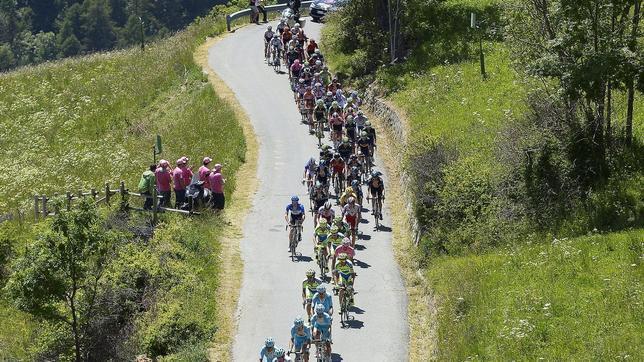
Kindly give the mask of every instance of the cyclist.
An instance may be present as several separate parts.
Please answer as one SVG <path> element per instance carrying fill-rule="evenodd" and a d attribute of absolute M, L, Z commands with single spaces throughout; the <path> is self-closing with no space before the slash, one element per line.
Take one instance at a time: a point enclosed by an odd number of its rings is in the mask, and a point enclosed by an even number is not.
<path fill-rule="evenodd" d="M 318 182 L 324 186 L 328 185 L 330 173 L 327 162 L 326 160 L 322 159 L 319 163 L 319 167 L 317 167 L 315 174 L 315 181 Z"/>
<path fill-rule="evenodd" d="M 264 48 L 265 58 L 268 59 L 270 55 L 268 50 L 270 50 L 268 46 L 272 39 L 275 34 L 272 29 L 272 26 L 268 25 L 266 32 L 264 34 L 264 43 L 265 47 Z"/>
<path fill-rule="evenodd" d="M 339 186 L 339 190 L 342 190 L 345 177 L 344 175 L 345 171 L 346 165 L 339 152 L 334 154 L 333 158 L 330 163 L 332 171 L 333 178 L 338 180 Z M 339 145 L 338 148 L 339 151 Z"/>
<path fill-rule="evenodd" d="M 356 203 L 356 198 L 353 196 L 348 198 L 347 203 L 343 208 L 343 215 L 346 221 L 349 225 L 351 229 L 351 239 L 352 243 L 351 246 L 355 247 L 356 236 L 358 231 L 358 225 L 361 218 L 361 206 Z"/>
<path fill-rule="evenodd" d="M 363 195 L 362 189 L 360 183 L 358 179 L 355 179 L 351 181 L 351 185 L 357 197 L 357 199 L 358 203 L 362 205 Z"/>
<path fill-rule="evenodd" d="M 260 351 L 259 361 L 261 362 L 272 361 L 275 356 L 275 352 L 274 341 L 272 337 L 268 337 L 265 341 L 264 345 Z"/>
<path fill-rule="evenodd" d="M 291 202 L 286 206 L 285 221 L 288 222 L 291 227 L 289 238 L 290 241 L 294 230 L 293 226 L 303 223 L 306 216 L 305 213 L 305 209 L 303 205 L 299 203 L 299 196 L 291 196 Z M 288 219 L 290 214 L 290 220 Z M 301 240 L 301 233 L 300 238 Z"/>
<path fill-rule="evenodd" d="M 333 226 L 337 227 L 338 231 L 339 234 L 346 235 L 349 231 L 349 225 L 343 220 L 342 216 L 336 216 L 331 226 L 332 228 Z"/>
<path fill-rule="evenodd" d="M 310 192 L 313 185 L 315 174 L 317 169 L 317 165 L 316 160 L 313 156 L 307 162 L 304 167 L 303 182 L 302 180 L 303 185 L 306 181 L 308 191 Z"/>
<path fill-rule="evenodd" d="M 313 202 L 313 210 L 316 214 L 320 207 L 322 207 L 328 201 L 329 197 L 326 187 L 319 182 L 316 182 L 311 193 L 310 198 Z"/>
<path fill-rule="evenodd" d="M 324 62 L 324 57 L 319 48 L 317 48 L 314 52 L 315 55 L 317 55 L 318 59 L 323 62 Z"/>
<path fill-rule="evenodd" d="M 277 26 L 277 30 L 280 35 L 282 35 L 284 31 L 287 26 L 286 21 L 285 19 L 281 19 L 279 24 Z"/>
<path fill-rule="evenodd" d="M 285 26 L 283 31 L 281 35 L 283 44 L 288 44 L 293 37 L 293 35 L 290 28 L 287 26 Z"/>
<path fill-rule="evenodd" d="M 338 256 L 338 260 L 335 266 L 334 271 L 335 284 L 339 287 L 345 287 L 348 285 L 354 286 L 355 282 L 355 275 L 354 268 L 352 262 L 348 261 L 348 257 L 346 253 L 340 253 Z M 342 304 L 344 296 L 344 290 L 340 288 L 339 296 L 340 304 Z M 353 303 L 353 299 L 348 302 L 352 305 Z"/>
<path fill-rule="evenodd" d="M 335 270 L 336 268 L 337 257 L 343 253 L 345 253 L 350 261 L 352 261 L 355 255 L 355 251 L 353 247 L 351 247 L 351 241 L 348 237 L 344 237 L 340 246 L 336 247 L 332 256 L 332 265 L 331 270 Z"/>
<path fill-rule="evenodd" d="M 329 223 L 323 217 L 314 231 L 314 254 L 316 259 L 318 259 L 318 251 L 321 250 L 324 258 L 327 260 L 330 254 L 328 237 L 330 234 L 330 230 Z"/>
<path fill-rule="evenodd" d="M 304 361 L 309 361 L 309 347 L 311 342 L 312 336 L 310 328 L 304 325 L 302 317 L 298 316 L 294 321 L 293 327 L 291 329 L 291 337 L 289 345 L 289 350 L 302 353 Z M 309 320 L 311 316 L 309 313 Z"/>
<path fill-rule="evenodd" d="M 363 131 L 366 132 L 368 137 L 369 137 L 371 144 L 371 153 L 373 156 L 373 149 L 376 145 L 376 132 L 369 121 L 366 121 L 365 124 Z"/>
<path fill-rule="evenodd" d="M 372 142 L 366 131 L 363 130 L 360 135 L 357 141 L 358 151 L 364 158 L 364 164 L 371 164 L 370 155 L 371 157 Z"/>
<path fill-rule="evenodd" d="M 278 64 L 281 54 L 283 45 L 280 39 L 278 34 L 274 34 L 272 39 L 270 42 L 271 51 L 273 56 L 273 64 Z"/>
<path fill-rule="evenodd" d="M 314 39 L 310 38 L 312 39 L 309 39 L 309 42 L 307 46 L 307 53 L 310 58 L 314 53 L 315 55 L 315 51 L 318 47 L 318 44 L 316 43 Z"/>
<path fill-rule="evenodd" d="M 340 197 L 339 200 L 341 206 L 343 207 L 347 204 L 348 200 L 352 197 L 357 198 L 356 192 L 355 191 L 352 186 L 348 186 Z"/>
<path fill-rule="evenodd" d="M 318 211 L 316 217 L 315 224 L 317 225 L 318 222 L 322 222 L 323 219 L 327 224 L 331 222 L 335 216 L 335 213 L 333 209 L 332 210 L 332 205 L 331 201 L 326 201 L 324 205 L 318 209 Z"/>
<path fill-rule="evenodd" d="M 332 92 L 328 91 L 327 91 L 323 99 L 324 102 L 327 109 L 328 110 L 331 106 L 334 99 Z"/>
<path fill-rule="evenodd" d="M 311 80 L 313 76 L 313 75 L 310 68 L 305 64 L 304 63 L 304 68 L 302 72 L 302 77 L 305 81 L 306 86 L 311 84 Z"/>
<path fill-rule="evenodd" d="M 272 362 L 289 362 L 293 360 L 288 356 L 286 355 L 286 351 L 282 348 L 277 347 L 275 351 L 275 356 Z"/>
<path fill-rule="evenodd" d="M 363 129 L 367 120 L 366 116 L 364 116 L 364 112 L 362 110 L 358 110 L 356 117 L 354 118 L 354 122 L 355 120 L 358 131 L 358 133 L 362 132 Z"/>
<path fill-rule="evenodd" d="M 311 304 L 315 306 L 316 310 L 318 305 L 322 305 L 324 307 L 324 311 L 330 315 L 334 314 L 333 313 L 333 301 L 330 295 L 326 293 L 326 288 L 322 285 L 318 285 L 316 289 L 317 293 L 312 297 Z"/>
<path fill-rule="evenodd" d="M 331 148 L 329 145 L 323 144 L 325 145 L 322 145 L 320 153 L 320 159 L 323 160 L 328 164 L 332 158 L 333 157 L 333 153 Z"/>
<path fill-rule="evenodd" d="M 310 319 L 312 312 L 312 306 L 311 302 L 314 295 L 316 294 L 318 286 L 322 284 L 321 280 L 315 277 L 315 270 L 309 269 L 306 273 L 306 278 L 302 282 L 302 295 L 303 303 L 306 307 L 306 312 Z"/>
<path fill-rule="evenodd" d="M 350 95 L 352 99 L 353 97 L 354 104 L 358 107 L 362 105 L 362 101 L 360 97 L 359 96 L 357 91 L 353 90 L 354 91 L 350 91 Z"/>
<path fill-rule="evenodd" d="M 295 53 L 294 48 L 293 50 L 292 46 L 287 54 L 287 56 L 290 66 L 290 73 L 292 78 L 299 79 L 302 70 L 302 66 L 299 59 L 293 57 Z"/>
<path fill-rule="evenodd" d="M 322 99 L 317 99 L 316 101 L 316 105 L 313 111 L 315 120 L 320 123 L 324 123 L 326 120 L 326 114 L 327 110 Z"/>
<path fill-rule="evenodd" d="M 309 85 L 306 89 L 305 93 L 303 94 L 304 106 L 307 112 L 307 120 L 309 124 L 309 132 L 312 133 L 313 131 L 313 120 L 311 116 L 315 107 L 315 96 L 310 86 Z"/>
<path fill-rule="evenodd" d="M 344 238 L 345 238 L 344 234 L 340 234 L 338 226 L 334 225 L 330 227 L 330 234 L 327 238 L 327 244 L 330 246 L 331 250 L 330 256 L 334 253 L 335 249 L 341 245 Z M 332 270 L 334 266 L 332 263 Z"/>
<path fill-rule="evenodd" d="M 382 173 L 376 170 L 372 170 L 370 179 L 367 182 L 372 200 L 372 209 L 371 213 L 374 214 L 375 207 L 377 200 L 384 201 L 384 182 L 381 177 Z M 380 218 L 382 221 L 382 210 L 380 210 Z"/>
<path fill-rule="evenodd" d="M 345 121 L 345 126 L 347 138 L 353 142 L 356 140 L 356 124 L 353 115 L 347 115 Z"/>
<path fill-rule="evenodd" d="M 317 79 L 315 75 L 313 80 L 314 82 L 313 94 L 314 93 L 316 100 L 321 101 L 324 96 L 325 93 L 322 84 L 319 79 L 315 80 Z M 316 75 L 318 74 L 320 73 L 315 73 Z M 317 77 L 318 79 L 319 75 Z"/>
<path fill-rule="evenodd" d="M 335 113 L 342 114 L 342 108 L 341 108 L 336 100 L 333 100 L 329 108 L 329 113 L 331 114 Z"/>
<path fill-rule="evenodd" d="M 343 160 L 345 164 L 346 165 L 350 159 L 350 158 L 353 153 L 353 146 L 352 146 L 348 137 L 342 137 L 342 142 L 338 145 L 337 150 Z"/>
<path fill-rule="evenodd" d="M 333 112 L 331 117 L 329 117 L 329 126 L 331 130 L 331 139 L 337 149 L 337 145 L 341 141 L 343 130 L 344 121 L 341 115 L 337 112 Z"/>
<path fill-rule="evenodd" d="M 324 65 L 323 64 L 322 70 L 320 73 L 320 80 L 321 78 L 323 85 L 326 87 L 329 83 L 330 85 L 331 77 L 332 77 L 331 74 L 328 69 L 328 66 Z"/>
<path fill-rule="evenodd" d="M 315 308 L 315 315 L 311 318 L 310 323 L 313 330 L 313 335 L 315 339 L 325 342 L 327 354 L 329 357 L 331 354 L 331 339 L 332 319 L 331 315 L 325 313 L 325 309 L 323 305 L 317 305 Z"/>
<path fill-rule="evenodd" d="M 337 77 L 333 77 L 332 80 L 332 82 L 328 85 L 327 90 L 331 91 L 335 96 L 337 90 L 341 89 L 341 85 L 339 82 Z"/>

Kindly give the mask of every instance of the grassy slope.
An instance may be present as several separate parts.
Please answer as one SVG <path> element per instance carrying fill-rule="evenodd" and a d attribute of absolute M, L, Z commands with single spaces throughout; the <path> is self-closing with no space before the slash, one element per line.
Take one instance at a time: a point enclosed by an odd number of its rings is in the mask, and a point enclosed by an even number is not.
<path fill-rule="evenodd" d="M 632 358 L 643 355 L 644 296 L 642 292 L 644 278 L 642 230 L 628 232 L 589 236 L 566 240 L 554 240 L 547 244 L 528 245 L 488 254 L 436 259 L 426 273 L 439 303 L 439 358 L 451 360 L 464 360 L 474 357 L 485 360 L 537 359 L 556 360 L 612 360 Z"/>
<path fill-rule="evenodd" d="M 152 138 L 158 132 L 164 139 L 164 152 L 161 157 L 173 160 L 185 154 L 196 162 L 206 154 L 225 165 L 228 195 L 235 187 L 234 173 L 243 161 L 245 149 L 242 131 L 231 108 L 215 94 L 193 59 L 193 49 L 208 35 L 221 32 L 225 25 L 219 20 L 207 19 L 170 38 L 151 45 L 143 54 L 135 49 L 64 61 L 21 70 L 0 76 L 0 145 L 3 150 L 0 161 L 14 171 L 0 175 L 0 210 L 4 211 L 28 202 L 33 192 L 44 193 L 62 192 L 79 188 L 100 187 L 104 182 L 124 180 L 131 189 L 136 188 L 140 174 L 151 161 Z M 211 329 L 216 328 L 216 299 L 211 296 L 218 283 L 218 263 L 213 263 L 219 252 L 218 241 L 223 225 L 220 221 L 208 219 L 187 221 L 183 218 L 167 217 L 165 227 L 191 230 L 179 242 L 188 258 L 177 262 L 195 277 L 186 285 L 166 291 L 154 311 L 140 318 L 139 328 L 147 334 L 164 329 L 169 323 L 162 318 L 187 320 Z M 0 298 L 0 325 L 13 327 L 0 329 L 0 359 L 10 356 L 23 358 L 36 325 Z M 159 233 L 157 242 L 162 245 L 167 234 Z M 202 353 L 205 348 L 196 348 L 192 352 Z M 142 336 L 140 342 L 145 345 L 147 336 Z M 162 313 L 173 308 L 177 313 Z M 199 345 L 204 345 L 204 341 L 194 341 Z"/>

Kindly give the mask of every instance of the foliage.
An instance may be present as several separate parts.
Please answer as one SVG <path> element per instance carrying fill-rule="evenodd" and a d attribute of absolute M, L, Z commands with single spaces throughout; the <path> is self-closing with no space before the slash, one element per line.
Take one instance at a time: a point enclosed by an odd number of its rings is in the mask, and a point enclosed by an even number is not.
<path fill-rule="evenodd" d="M 427 275 L 439 305 L 438 322 L 438 359 L 510 360 L 519 357 L 530 360 L 617 360 L 642 355 L 642 318 L 644 314 L 642 288 L 643 269 L 641 260 L 643 229 L 633 231 L 607 235 L 598 234 L 574 239 L 552 239 L 550 243 L 532 245 L 526 244 L 491 254 L 439 258 L 433 261 Z"/>
<path fill-rule="evenodd" d="M 37 236 L 35 242 L 28 246 L 26 253 L 16 260 L 11 277 L 6 287 L 17 308 L 45 321 L 65 324 L 74 340 L 74 353 L 77 360 L 86 359 L 85 329 L 95 315 L 96 299 L 106 263 L 117 237 L 102 226 L 95 205 L 90 201 L 82 201 L 70 212 L 63 211 L 57 214 L 51 222 L 51 229 Z"/>
<path fill-rule="evenodd" d="M 8 51 L 0 52 L 0 72 L 17 65 L 24 65 L 40 63 L 48 60 L 76 55 L 82 52 L 90 52 L 111 49 L 115 46 L 122 48 L 141 43 L 140 25 L 143 20 L 145 42 L 167 35 L 184 27 L 197 17 L 206 15 L 217 2 L 216 0 L 192 1 L 169 0 L 163 1 L 141 0 L 90 0 L 26 1 L 0 0 L 0 48 L 7 46 L 15 56 L 12 62 L 3 61 L 3 55 L 7 57 Z"/>

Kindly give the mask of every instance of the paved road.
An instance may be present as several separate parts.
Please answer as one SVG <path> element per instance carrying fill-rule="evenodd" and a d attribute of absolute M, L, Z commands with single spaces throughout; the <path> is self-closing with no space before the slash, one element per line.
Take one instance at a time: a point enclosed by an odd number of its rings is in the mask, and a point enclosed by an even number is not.
<path fill-rule="evenodd" d="M 304 239 L 298 249 L 304 254 L 299 262 L 292 262 L 287 251 L 287 236 L 283 214 L 292 194 L 297 194 L 307 201 L 305 188 L 300 184 L 304 163 L 310 156 L 318 155 L 317 140 L 307 134 L 307 127 L 299 123 L 300 117 L 288 85 L 288 75 L 276 73 L 264 63 L 262 55 L 264 26 L 251 25 L 238 30 L 220 41 L 209 50 L 209 64 L 234 92 L 251 119 L 260 143 L 258 176 L 260 184 L 254 205 L 246 221 L 241 249 L 244 262 L 244 274 L 238 309 L 239 325 L 233 351 L 234 361 L 256 361 L 265 336 L 273 336 L 278 344 L 286 348 L 293 319 L 299 315 L 306 315 L 301 304 L 301 283 L 308 268 L 317 270 L 313 256 L 312 231 L 313 227 L 310 214 L 304 226 Z M 406 320 L 406 297 L 403 283 L 392 253 L 391 231 L 373 231 L 373 217 L 366 211 L 363 215 L 367 220 L 360 227 L 366 237 L 358 242 L 357 258 L 363 262 L 356 266 L 356 307 L 352 314 L 355 318 L 350 328 L 340 329 L 339 314 L 334 315 L 333 338 L 334 361 L 382 361 L 405 360 L 407 355 L 408 331 Z M 319 38 L 320 25 L 307 21 L 305 29 L 309 37 Z M 389 226 L 389 211 L 384 209 L 384 225 Z M 334 304 L 338 311 L 338 299 L 334 296 Z"/>

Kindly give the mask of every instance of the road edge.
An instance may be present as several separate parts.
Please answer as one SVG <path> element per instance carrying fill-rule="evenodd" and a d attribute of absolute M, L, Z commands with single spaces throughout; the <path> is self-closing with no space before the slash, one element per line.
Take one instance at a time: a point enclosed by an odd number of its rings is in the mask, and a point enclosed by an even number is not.
<path fill-rule="evenodd" d="M 220 242 L 222 252 L 218 259 L 221 263 L 220 283 L 213 297 L 218 297 L 217 311 L 218 325 L 208 356 L 210 361 L 230 361 L 233 338 L 236 334 L 238 320 L 237 309 L 243 274 L 243 261 L 241 257 L 240 242 L 243 237 L 243 225 L 251 207 L 253 198 L 258 188 L 257 172 L 259 149 L 259 143 L 249 117 L 237 99 L 234 93 L 208 64 L 208 53 L 210 48 L 231 33 L 225 33 L 213 38 L 208 37 L 205 42 L 196 49 L 193 55 L 195 61 L 207 74 L 208 79 L 218 97 L 230 105 L 242 128 L 246 144 L 245 160 L 236 173 L 236 187 L 231 198 L 231 202 L 224 215 L 227 225 L 224 229 L 223 236 Z"/>
<path fill-rule="evenodd" d="M 418 252 L 414 243 L 413 232 L 404 200 L 408 195 L 402 182 L 403 174 L 403 162 L 400 156 L 405 154 L 405 144 L 396 143 L 390 129 L 383 120 L 369 111 L 365 111 L 377 132 L 378 136 L 378 155 L 382 160 L 388 179 L 386 203 L 392 217 L 392 239 L 394 254 L 407 291 L 407 319 L 409 328 L 408 355 L 410 361 L 426 361 L 435 359 L 437 350 L 436 316 L 437 312 L 436 304 L 422 269 L 418 267 L 416 256 Z M 402 121 L 404 129 L 409 130 L 409 122 Z M 385 102 L 389 108 L 395 109 L 389 102 Z M 384 153 L 379 150 L 389 150 Z"/>

